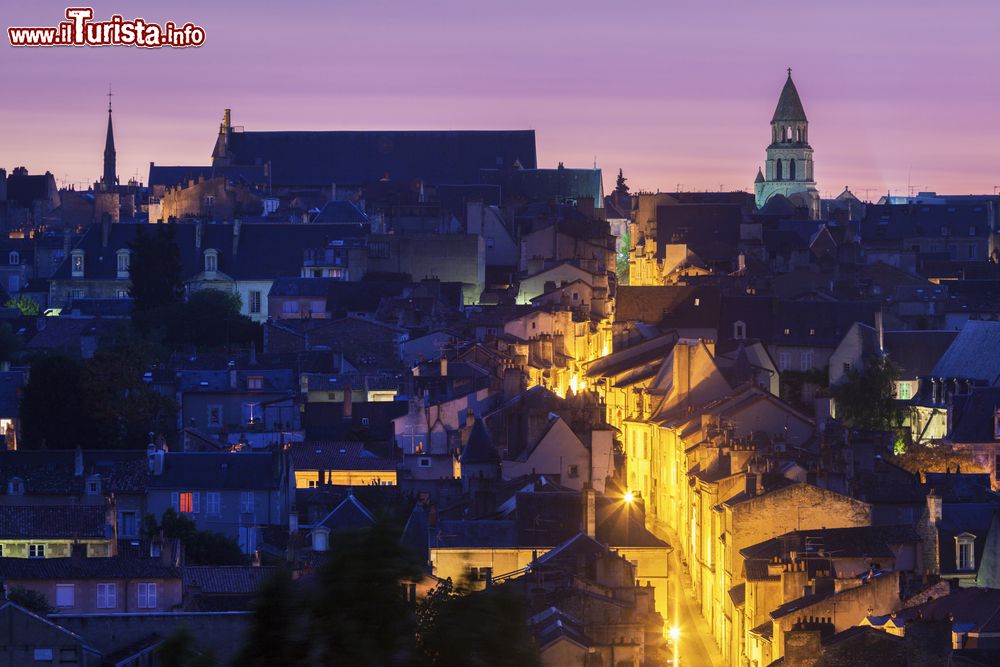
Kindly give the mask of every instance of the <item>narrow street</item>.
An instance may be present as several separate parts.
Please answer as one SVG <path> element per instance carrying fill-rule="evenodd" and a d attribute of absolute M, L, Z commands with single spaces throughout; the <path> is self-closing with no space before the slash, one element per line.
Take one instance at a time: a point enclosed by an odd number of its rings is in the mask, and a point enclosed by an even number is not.
<path fill-rule="evenodd" d="M 680 560 L 678 537 L 662 525 L 654 525 L 649 528 L 660 538 L 665 540 L 674 547 L 671 556 L 670 575 L 672 579 L 670 600 L 671 608 L 677 610 L 676 623 L 680 631 L 678 663 L 681 667 L 724 667 L 725 663 L 722 655 L 715 645 L 708 624 L 701 614 L 699 606 L 692 593 L 692 584 L 689 572 Z"/>

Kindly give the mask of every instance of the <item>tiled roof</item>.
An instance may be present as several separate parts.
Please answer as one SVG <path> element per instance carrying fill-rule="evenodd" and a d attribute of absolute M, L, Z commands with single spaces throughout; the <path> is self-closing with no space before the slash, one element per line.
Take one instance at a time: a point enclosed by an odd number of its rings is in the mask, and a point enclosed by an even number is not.
<path fill-rule="evenodd" d="M 243 566 L 186 566 L 182 569 L 184 587 L 197 586 L 201 594 L 231 594 L 252 595 L 259 591 L 262 584 L 279 569 L 275 567 Z"/>
<path fill-rule="evenodd" d="M 133 558 L 107 557 L 85 558 L 0 558 L 0 578 L 10 581 L 29 580 L 118 579 L 128 579 L 140 577 L 170 579 L 181 579 L 181 569 L 168 565 L 156 558 L 137 559 Z"/>
<path fill-rule="evenodd" d="M 1000 387 L 985 388 L 975 389 L 965 401 L 957 415 L 957 423 L 950 436 L 951 441 L 957 443 L 995 443 L 995 416 L 1000 405 Z"/>
<path fill-rule="evenodd" d="M 83 450 L 81 454 L 83 463 L 83 474 L 79 476 L 74 475 L 76 451 L 69 450 L 31 451 L 27 450 L 0 451 L 0 493 L 6 493 L 8 480 L 17 476 L 24 484 L 25 495 L 46 494 L 80 494 L 84 492 L 87 478 L 98 473 L 102 480 L 102 492 L 125 493 L 144 493 L 148 475 L 148 467 L 145 451 L 109 450 Z"/>
<path fill-rule="evenodd" d="M 817 555 L 821 552 L 830 553 L 832 558 L 870 558 L 893 557 L 891 546 L 916 543 L 921 540 L 911 525 L 899 526 L 872 526 L 794 531 L 785 534 L 740 550 L 744 558 L 769 559 L 777 556 L 786 557 L 792 550 L 803 556 L 809 554 Z"/>
<path fill-rule="evenodd" d="M 92 506 L 81 505 L 39 506 L 28 506 L 8 505 L 0 506 L 0 538 L 7 539 L 80 538 L 90 538 L 103 539 L 108 537 L 105 526 L 105 508 L 103 504 Z"/>

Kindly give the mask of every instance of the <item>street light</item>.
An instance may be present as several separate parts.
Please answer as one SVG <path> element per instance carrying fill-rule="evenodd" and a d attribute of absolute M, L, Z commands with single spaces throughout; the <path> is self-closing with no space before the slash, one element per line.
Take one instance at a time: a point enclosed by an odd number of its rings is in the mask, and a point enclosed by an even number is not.
<path fill-rule="evenodd" d="M 678 626 L 674 625 L 669 630 L 669 635 L 672 641 L 672 663 L 673 667 L 677 667 L 679 663 L 679 642 L 680 630 Z"/>
<path fill-rule="evenodd" d="M 632 491 L 627 491 L 623 496 L 624 503 L 631 504 L 634 502 L 634 495 Z"/>

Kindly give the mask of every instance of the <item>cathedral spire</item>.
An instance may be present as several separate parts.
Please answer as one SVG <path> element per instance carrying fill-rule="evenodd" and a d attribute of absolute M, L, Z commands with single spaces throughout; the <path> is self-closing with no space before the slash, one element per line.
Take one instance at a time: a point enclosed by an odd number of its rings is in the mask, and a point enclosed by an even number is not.
<path fill-rule="evenodd" d="M 108 115 L 108 119 L 103 168 L 102 184 L 106 189 L 112 187 L 117 184 L 116 167 L 116 153 L 114 141 L 112 117 L 112 106 L 111 99 L 113 95 L 109 86 L 108 99 L 109 97 Z"/>

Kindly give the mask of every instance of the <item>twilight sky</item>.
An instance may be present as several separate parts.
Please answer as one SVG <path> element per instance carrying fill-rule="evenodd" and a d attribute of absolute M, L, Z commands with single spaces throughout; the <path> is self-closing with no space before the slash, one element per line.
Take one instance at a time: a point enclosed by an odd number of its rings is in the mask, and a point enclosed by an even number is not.
<path fill-rule="evenodd" d="M 3 8 L 0 83 L 0 166 L 52 171 L 60 182 L 84 186 L 100 176 L 109 82 L 113 87 L 119 177 L 146 180 L 150 160 L 160 164 L 207 164 L 224 107 L 233 108 L 233 123 L 251 129 L 535 129 L 540 166 L 601 166 L 608 191 L 620 166 L 634 189 L 750 189 L 770 134 L 768 124 L 789 66 L 810 120 L 818 186 L 825 197 L 849 185 L 858 196 L 906 192 L 907 185 L 950 193 L 993 192 L 1000 179 L 995 167 L 1000 150 L 1000 89 L 995 85 L 1000 46 L 995 34 L 1000 8 L 994 0 L 846 0 L 814 2 L 520 0 L 487 3 L 467 0 L 340 0 L 212 2 L 91 1 L 97 20 L 118 13 L 159 23 L 192 21 L 207 29 L 206 45 L 196 49 L 80 48 L 12 49 L 7 41 L 6 27 L 57 25 L 68 3 L 36 0 Z"/>

